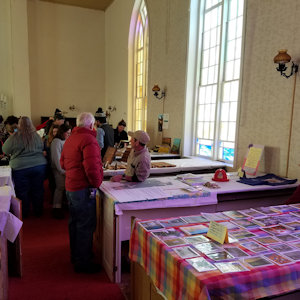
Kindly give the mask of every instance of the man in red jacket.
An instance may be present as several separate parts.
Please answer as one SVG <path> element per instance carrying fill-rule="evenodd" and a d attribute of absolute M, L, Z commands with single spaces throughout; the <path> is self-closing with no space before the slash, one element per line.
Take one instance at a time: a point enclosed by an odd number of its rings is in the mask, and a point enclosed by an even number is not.
<path fill-rule="evenodd" d="M 66 141 L 63 148 L 60 161 L 61 166 L 66 172 L 66 180 L 65 184 L 67 197 L 70 205 L 70 212 L 69 231 L 71 255 L 71 260 L 74 265 L 75 272 L 86 273 L 94 273 L 100 271 L 100 265 L 92 263 L 92 254 L 93 236 L 96 226 L 96 208 L 95 195 L 96 189 L 101 185 L 103 178 L 103 172 L 101 159 L 100 148 L 96 139 L 96 131 L 93 130 L 95 121 L 93 115 L 89 113 L 81 113 L 76 120 L 77 126 L 73 130 L 71 135 Z"/>

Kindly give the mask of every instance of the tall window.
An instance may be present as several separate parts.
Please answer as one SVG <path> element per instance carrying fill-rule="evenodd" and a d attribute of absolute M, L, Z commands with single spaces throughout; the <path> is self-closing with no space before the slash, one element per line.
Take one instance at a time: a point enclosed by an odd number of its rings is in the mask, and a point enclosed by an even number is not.
<path fill-rule="evenodd" d="M 239 93 L 240 73 L 243 25 L 244 0 L 202 0 L 200 24 L 201 40 L 200 54 L 201 58 L 197 105 L 196 115 L 196 147 L 195 151 L 197 155 L 233 163 L 235 151 L 235 142 L 237 119 L 237 113 Z"/>
<path fill-rule="evenodd" d="M 146 130 L 147 118 L 147 92 L 148 58 L 148 24 L 147 9 L 144 0 L 142 0 L 141 3 L 137 20 L 135 32 L 135 77 L 135 88 L 134 97 L 135 99 L 133 107 L 134 127 L 135 130 Z"/>

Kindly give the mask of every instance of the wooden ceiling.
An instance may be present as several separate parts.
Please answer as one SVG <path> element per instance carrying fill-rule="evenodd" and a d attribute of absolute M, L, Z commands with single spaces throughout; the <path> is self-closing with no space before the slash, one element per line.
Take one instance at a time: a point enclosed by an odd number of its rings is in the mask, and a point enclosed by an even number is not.
<path fill-rule="evenodd" d="M 105 11 L 110 5 L 114 0 L 39 0 L 53 3 L 63 4 L 68 5 L 75 6 L 92 9 Z"/>

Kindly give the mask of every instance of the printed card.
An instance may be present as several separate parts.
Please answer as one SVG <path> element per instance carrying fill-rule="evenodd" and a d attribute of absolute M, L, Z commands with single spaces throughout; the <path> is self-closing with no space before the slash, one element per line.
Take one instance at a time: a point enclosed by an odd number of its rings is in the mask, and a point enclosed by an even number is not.
<path fill-rule="evenodd" d="M 243 262 L 254 268 L 261 267 L 263 267 L 272 265 L 274 264 L 270 261 L 260 256 L 255 256 L 257 257 L 253 257 L 245 258 L 243 261 Z"/>
<path fill-rule="evenodd" d="M 182 218 L 169 218 L 171 219 L 160 220 L 160 224 L 165 227 L 175 227 L 183 225 L 187 224 L 186 223 Z"/>
<path fill-rule="evenodd" d="M 270 250 L 265 247 L 253 241 L 249 241 L 251 242 L 247 242 L 240 244 L 244 247 L 249 250 L 253 252 L 258 253 L 269 251 Z"/>
<path fill-rule="evenodd" d="M 278 244 L 270 245 L 268 247 L 273 250 L 281 253 L 284 252 L 295 250 L 296 249 L 293 249 L 290 245 L 282 243 Z M 300 242 L 299 245 L 300 247 Z M 292 243 L 291 245 L 293 245 Z"/>
<path fill-rule="evenodd" d="M 163 242 L 169 247 L 179 246 L 184 245 L 186 244 L 185 240 L 181 238 L 176 238 L 172 239 L 164 240 Z"/>
<path fill-rule="evenodd" d="M 181 237 L 185 235 L 180 231 L 177 230 L 173 228 L 168 228 L 170 229 L 163 229 L 152 231 L 152 234 L 158 238 L 162 240 L 170 239 L 175 238 Z"/>
<path fill-rule="evenodd" d="M 222 248 L 218 247 L 215 243 L 211 242 L 206 242 L 208 243 L 203 243 L 194 245 L 195 248 L 201 252 L 205 254 L 214 253 L 212 252 L 222 251 Z"/>
<path fill-rule="evenodd" d="M 258 236 L 267 236 L 271 235 L 260 228 L 256 228 L 254 229 L 249 229 L 250 232 Z"/>
<path fill-rule="evenodd" d="M 249 256 L 250 255 L 246 253 L 246 252 L 242 250 L 238 247 L 227 247 L 226 250 L 229 254 L 230 253 L 233 257 L 237 258 Z"/>
<path fill-rule="evenodd" d="M 270 254 L 265 254 L 264 257 L 278 265 L 284 265 L 289 264 L 294 262 L 290 259 L 281 255 L 278 253 L 268 253 Z"/>
<path fill-rule="evenodd" d="M 198 272 L 202 272 L 209 271 L 217 270 L 217 268 L 212 264 L 208 262 L 205 258 L 201 257 L 197 257 L 197 258 L 186 259 L 186 261 L 192 265 Z"/>
<path fill-rule="evenodd" d="M 289 227 L 295 228 L 293 229 L 295 230 L 300 230 L 300 222 L 296 221 L 292 221 L 294 222 L 290 222 L 283 224 L 285 225 Z"/>
<path fill-rule="evenodd" d="M 227 227 L 228 230 L 235 229 L 239 229 L 240 227 L 233 223 L 228 221 L 223 221 L 218 223 L 226 227 Z"/>
<path fill-rule="evenodd" d="M 215 265 L 222 273 L 226 273 L 237 272 L 249 271 L 249 269 L 248 269 L 239 262 L 238 262 L 232 261 L 234 262 L 219 262 L 215 263 Z"/>
<path fill-rule="evenodd" d="M 255 238 L 255 240 L 262 244 L 266 245 L 270 244 L 279 243 L 279 240 L 272 236 L 268 236 L 264 237 L 259 237 Z"/>
<path fill-rule="evenodd" d="M 300 215 L 299 216 L 295 215 L 295 212 L 292 213 L 279 215 L 277 216 L 273 216 L 274 220 L 278 220 L 281 223 L 286 223 L 295 221 L 299 221 Z"/>
<path fill-rule="evenodd" d="M 217 221 L 228 220 L 229 218 L 228 216 L 224 215 L 225 214 L 218 212 L 220 213 L 201 213 L 203 217 L 210 221 Z"/>
<path fill-rule="evenodd" d="M 196 236 L 192 236 L 184 237 L 185 241 L 190 244 L 197 244 L 211 241 L 208 238 L 203 235 L 194 235 Z"/>
<path fill-rule="evenodd" d="M 238 231 L 234 231 L 230 232 L 230 236 L 239 240 L 245 239 L 248 238 L 255 237 L 256 235 L 246 230 L 236 230 Z"/>
<path fill-rule="evenodd" d="M 234 259 L 234 257 L 227 252 L 225 251 L 219 251 L 221 252 L 211 253 L 206 254 L 206 256 L 215 261 L 219 261 L 228 260 Z"/>
<path fill-rule="evenodd" d="M 268 217 L 256 218 L 251 221 L 253 221 L 258 224 L 262 226 L 269 226 L 276 225 L 280 223 L 280 220 L 274 219 L 274 218 L 270 216 Z"/>
<path fill-rule="evenodd" d="M 294 241 L 298 240 L 298 238 L 290 234 L 286 234 L 288 235 L 277 235 L 276 238 L 283 242 L 287 242 Z"/>
<path fill-rule="evenodd" d="M 294 250 L 296 251 L 286 252 L 285 251 L 284 255 L 291 259 L 295 261 L 300 261 L 300 250 Z"/>
<path fill-rule="evenodd" d="M 204 225 L 200 224 L 199 225 L 189 226 L 184 226 L 180 227 L 180 231 L 181 230 L 188 235 L 193 235 L 207 233 L 208 231 L 208 227 Z"/>
<path fill-rule="evenodd" d="M 232 219 L 238 219 L 247 218 L 247 216 L 238 211 L 226 211 L 224 212 L 223 213 L 223 214 L 231 218 Z"/>
<path fill-rule="evenodd" d="M 154 221 L 145 221 L 138 223 L 141 225 L 148 231 L 151 231 L 152 230 L 164 228 L 158 221 L 152 220 Z"/>
<path fill-rule="evenodd" d="M 189 246 L 186 246 L 182 247 L 177 247 L 172 249 L 176 252 L 176 254 L 182 258 L 187 259 L 185 258 L 190 258 L 200 256 L 198 253 Z"/>
<path fill-rule="evenodd" d="M 259 212 L 254 209 L 245 209 L 243 210 L 239 210 L 240 213 L 244 214 L 253 218 L 262 217 L 266 216 L 265 215 L 265 214 Z"/>
<path fill-rule="evenodd" d="M 266 215 L 273 214 L 279 213 L 273 209 L 271 208 L 273 207 L 256 207 L 255 210 L 262 213 Z"/>
<path fill-rule="evenodd" d="M 239 226 L 240 226 L 247 229 L 258 228 L 259 226 L 259 225 L 246 219 L 241 219 L 237 220 L 232 221 Z"/>
<path fill-rule="evenodd" d="M 277 206 L 272 206 L 272 210 L 273 208 L 274 210 L 282 213 L 289 212 L 299 211 L 299 209 L 295 207 L 293 207 L 289 205 L 281 205 Z"/>
<path fill-rule="evenodd" d="M 281 224 L 278 224 L 278 225 L 267 227 L 262 228 L 262 230 L 263 230 L 270 234 L 274 235 L 278 235 L 289 234 L 293 232 L 295 230 L 292 228 L 288 227 Z"/>
<path fill-rule="evenodd" d="M 189 216 L 181 217 L 185 222 L 189 224 L 198 223 L 206 223 L 210 221 L 208 220 L 202 216 L 200 215 L 196 215 L 194 216 Z"/>

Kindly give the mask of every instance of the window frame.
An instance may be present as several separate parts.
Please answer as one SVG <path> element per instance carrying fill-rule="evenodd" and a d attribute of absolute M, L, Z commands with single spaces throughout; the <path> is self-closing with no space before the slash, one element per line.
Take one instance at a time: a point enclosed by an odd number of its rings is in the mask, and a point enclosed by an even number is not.
<path fill-rule="evenodd" d="M 204 17 L 206 0 L 191 0 L 191 7 L 197 10 L 198 23 L 196 24 L 195 18 L 190 20 L 190 38 L 189 43 L 191 48 L 191 30 L 195 30 L 196 26 L 197 36 L 197 49 L 193 48 L 196 53 L 195 58 L 193 58 L 196 62 L 193 67 L 195 68 L 193 81 L 195 90 L 193 96 L 194 96 L 193 100 L 186 99 L 191 103 L 192 101 L 194 113 L 192 120 L 192 141 L 190 144 L 191 150 L 190 154 L 209 159 L 223 161 L 230 164 L 234 164 L 237 156 L 237 143 L 240 112 L 242 80 L 245 32 L 246 10 L 247 0 L 244 0 L 243 9 L 243 26 L 241 38 L 239 77 L 231 81 L 237 80 L 239 84 L 237 96 L 237 102 L 235 122 L 235 135 L 233 143 L 234 145 L 234 155 L 233 160 L 225 160 L 217 156 L 221 148 L 221 143 L 224 142 L 221 138 L 220 133 L 222 104 L 224 88 L 225 84 L 230 81 L 226 80 L 225 75 L 226 56 L 228 47 L 228 42 L 227 38 L 228 34 L 228 26 L 229 22 L 228 18 L 229 14 L 229 8 L 231 0 L 222 0 L 217 4 L 212 6 L 210 10 L 220 5 L 222 13 L 221 22 L 219 58 L 218 72 L 216 86 L 217 86 L 216 105 L 214 115 L 214 131 L 212 141 L 213 148 L 211 156 L 202 155 L 197 153 L 198 139 L 198 133 L 197 135 L 199 117 L 198 114 L 198 109 L 200 93 L 201 82 L 201 75 L 203 63 L 203 52 Z M 189 126 L 189 122 L 185 122 L 185 127 Z M 191 68 L 191 63 L 189 63 L 188 68 Z M 191 77 L 187 79 L 192 81 Z"/>

